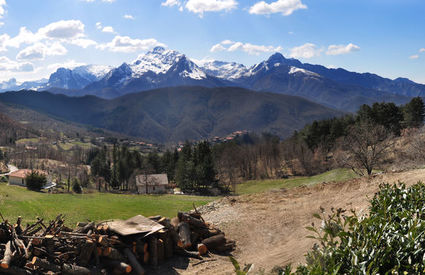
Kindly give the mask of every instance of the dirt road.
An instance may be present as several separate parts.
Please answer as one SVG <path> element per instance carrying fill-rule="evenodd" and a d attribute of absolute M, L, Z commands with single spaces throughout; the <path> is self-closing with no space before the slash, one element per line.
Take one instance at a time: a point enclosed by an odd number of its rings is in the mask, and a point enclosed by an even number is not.
<path fill-rule="evenodd" d="M 413 184 L 421 180 L 425 182 L 425 168 L 406 172 L 382 174 L 369 178 L 362 178 L 340 183 L 324 183 L 310 187 L 301 187 L 288 190 L 277 190 L 266 193 L 227 198 L 212 203 L 202 208 L 203 216 L 206 220 L 218 225 L 226 234 L 228 238 L 236 240 L 238 249 L 232 254 L 242 263 L 253 263 L 256 270 L 270 271 L 276 265 L 296 264 L 304 262 L 304 255 L 313 246 L 313 240 L 304 237 L 310 233 L 304 227 L 311 225 L 313 213 L 318 213 L 321 206 L 327 211 L 332 207 L 337 208 L 354 209 L 358 212 L 366 212 L 368 207 L 368 198 L 372 198 L 380 183 L 403 181 L 408 185 Z M 203 263 L 193 266 L 197 259 L 181 268 L 174 269 L 179 273 L 186 274 L 232 274 L 233 268 L 226 257 L 218 257 L 214 261 Z"/>

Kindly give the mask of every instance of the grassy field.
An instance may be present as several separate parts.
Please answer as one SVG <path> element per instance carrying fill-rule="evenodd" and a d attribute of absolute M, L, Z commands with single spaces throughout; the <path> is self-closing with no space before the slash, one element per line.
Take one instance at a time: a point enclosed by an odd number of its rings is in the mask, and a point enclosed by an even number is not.
<path fill-rule="evenodd" d="M 267 191 L 272 189 L 285 188 L 291 188 L 303 185 L 312 185 L 323 182 L 342 181 L 348 180 L 357 177 L 357 176 L 352 170 L 348 169 L 335 169 L 321 174 L 310 177 L 299 177 L 287 179 L 271 180 L 262 180 L 248 181 L 237 186 L 237 194 L 249 194 L 262 192 Z"/>
<path fill-rule="evenodd" d="M 5 219 L 9 219 L 15 221 L 18 216 L 22 216 L 25 223 L 34 221 L 38 215 L 46 220 L 55 218 L 59 214 L 66 214 L 66 224 L 74 226 L 76 222 L 81 221 L 90 220 L 99 221 L 111 219 L 126 219 L 139 214 L 146 216 L 157 215 L 161 215 L 171 217 L 176 215 L 178 210 L 191 210 L 193 202 L 197 206 L 205 204 L 218 198 L 209 197 L 166 195 L 127 195 L 96 193 L 80 195 L 66 194 L 52 194 L 32 192 L 22 187 L 0 184 L 0 211 L 3 215 Z"/>

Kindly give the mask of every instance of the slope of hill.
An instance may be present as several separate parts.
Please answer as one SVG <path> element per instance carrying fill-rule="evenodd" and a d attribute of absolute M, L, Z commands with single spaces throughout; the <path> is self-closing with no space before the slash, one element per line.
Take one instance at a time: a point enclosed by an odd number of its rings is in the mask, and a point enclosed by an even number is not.
<path fill-rule="evenodd" d="M 68 97 L 64 95 L 56 95 L 46 92 L 32 92 L 28 91 L 0 93 L 0 102 L 20 105 L 58 118 L 102 128 L 158 142 L 176 142 L 190 139 L 194 140 L 226 135 L 237 130 L 246 130 L 256 132 L 267 131 L 284 137 L 314 120 L 341 115 L 342 113 L 298 97 L 268 93 L 259 93 L 240 88 L 177 87 L 160 89 L 127 95 L 111 100 L 102 99 L 93 96 L 75 97 Z"/>

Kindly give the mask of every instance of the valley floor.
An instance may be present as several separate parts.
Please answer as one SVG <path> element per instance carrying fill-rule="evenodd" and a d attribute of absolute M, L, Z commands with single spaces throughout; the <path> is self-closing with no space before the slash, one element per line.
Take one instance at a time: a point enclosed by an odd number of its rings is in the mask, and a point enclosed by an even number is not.
<path fill-rule="evenodd" d="M 248 263 L 253 263 L 257 271 L 265 270 L 266 274 L 276 265 L 282 266 L 291 263 L 295 264 L 304 262 L 304 255 L 312 247 L 314 240 L 305 237 L 311 233 L 304 228 L 311 225 L 314 220 L 317 224 L 317 219 L 313 220 L 312 215 L 319 212 L 320 207 L 324 208 L 327 213 L 332 208 L 354 209 L 359 213 L 365 213 L 368 209 L 368 201 L 378 189 L 380 183 L 392 183 L 401 181 L 409 185 L 425 180 L 425 169 L 417 169 L 405 172 L 380 174 L 369 178 L 359 178 L 337 183 L 323 183 L 312 186 L 287 189 L 279 189 L 262 193 L 245 195 L 218 200 L 202 207 L 203 216 L 206 221 L 210 221 L 226 232 L 227 237 L 237 241 L 237 249 L 233 254 L 241 264 Z M 227 257 L 215 257 L 214 261 L 194 265 L 200 261 L 196 260 L 181 267 L 175 267 L 176 271 L 183 274 L 232 274 L 233 267 Z"/>

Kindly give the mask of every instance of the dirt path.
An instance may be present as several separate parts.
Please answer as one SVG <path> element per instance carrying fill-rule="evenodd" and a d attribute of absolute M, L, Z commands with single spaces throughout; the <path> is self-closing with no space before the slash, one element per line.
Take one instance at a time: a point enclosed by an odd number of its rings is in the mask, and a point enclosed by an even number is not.
<path fill-rule="evenodd" d="M 382 174 L 369 179 L 365 178 L 357 179 L 342 183 L 325 183 L 310 187 L 301 187 L 288 190 L 278 190 L 260 194 L 247 195 L 224 199 L 212 203 L 202 208 L 204 219 L 219 226 L 223 230 L 228 238 L 236 240 L 238 249 L 232 254 L 242 263 L 254 263 L 256 271 L 262 269 L 269 271 L 276 265 L 294 264 L 303 262 L 305 253 L 313 246 L 313 240 L 304 237 L 310 233 L 304 228 L 312 223 L 312 214 L 319 212 L 321 206 L 327 211 L 332 207 L 337 208 L 354 209 L 358 212 L 367 211 L 368 201 L 378 189 L 379 184 L 383 182 L 392 182 L 403 181 L 409 185 L 425 179 L 425 168 L 406 172 Z M 183 267 L 174 269 L 179 273 L 186 274 L 232 274 L 233 268 L 226 257 L 218 257 L 212 262 L 207 262 L 193 266 L 198 260 L 192 261 Z"/>

